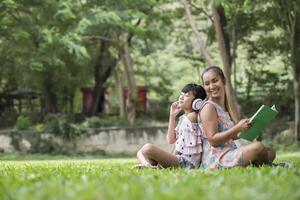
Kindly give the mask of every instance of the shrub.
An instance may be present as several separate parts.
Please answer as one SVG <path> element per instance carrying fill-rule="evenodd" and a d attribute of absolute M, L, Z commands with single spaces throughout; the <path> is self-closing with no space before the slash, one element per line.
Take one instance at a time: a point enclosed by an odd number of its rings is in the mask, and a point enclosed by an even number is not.
<path fill-rule="evenodd" d="M 54 114 L 50 114 L 52 115 L 48 115 L 45 120 L 45 131 L 51 134 L 57 135 L 62 137 L 66 139 L 72 139 L 81 134 L 82 132 L 80 128 L 76 125 L 70 122 L 67 117 L 66 115 Z"/>
<path fill-rule="evenodd" d="M 37 124 L 34 126 L 34 130 L 40 132 L 44 131 L 45 127 L 44 128 L 44 124 Z"/>
<path fill-rule="evenodd" d="M 82 124 L 83 127 L 88 128 L 97 128 L 101 127 L 118 126 L 123 126 L 128 124 L 128 121 L 127 123 L 126 119 L 118 117 L 119 116 L 97 116 L 99 117 L 93 116 L 95 117 L 90 117 L 85 119 L 85 120 Z"/>
<path fill-rule="evenodd" d="M 4 128 L 13 127 L 16 123 L 18 116 L 17 112 L 13 109 L 4 109 L 4 111 L 0 112 L 0 118 L 1 122 L 0 124 L 0 128 Z"/>
<path fill-rule="evenodd" d="M 83 127 L 88 128 L 95 128 L 100 127 L 102 123 L 101 122 L 100 118 L 98 117 L 89 117 L 91 118 L 86 118 L 84 122 L 82 124 Z"/>
<path fill-rule="evenodd" d="M 18 117 L 17 120 L 15 127 L 16 130 L 28 130 L 30 128 L 31 124 L 31 122 L 28 117 L 24 116 L 23 117 L 22 115 Z"/>

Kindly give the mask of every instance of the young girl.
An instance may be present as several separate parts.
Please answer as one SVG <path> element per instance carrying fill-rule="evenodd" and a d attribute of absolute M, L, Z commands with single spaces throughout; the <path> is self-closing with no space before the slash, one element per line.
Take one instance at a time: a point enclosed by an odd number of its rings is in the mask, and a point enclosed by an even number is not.
<path fill-rule="evenodd" d="M 197 114 L 196 110 L 200 109 L 206 96 L 205 90 L 199 85 L 193 84 L 187 84 L 182 90 L 178 101 L 172 103 L 170 110 L 168 130 L 167 136 L 167 140 L 169 144 L 176 144 L 175 153 L 170 153 L 163 150 L 152 144 L 146 144 L 137 152 L 137 157 L 140 162 L 142 166 L 149 167 L 153 167 L 157 166 L 165 168 L 172 167 L 193 168 L 197 168 L 200 166 L 201 160 L 202 147 L 201 142 L 201 133 L 198 127 L 197 122 Z M 176 117 L 182 110 L 185 113 L 179 117 L 179 122 L 175 128 L 175 123 Z"/>

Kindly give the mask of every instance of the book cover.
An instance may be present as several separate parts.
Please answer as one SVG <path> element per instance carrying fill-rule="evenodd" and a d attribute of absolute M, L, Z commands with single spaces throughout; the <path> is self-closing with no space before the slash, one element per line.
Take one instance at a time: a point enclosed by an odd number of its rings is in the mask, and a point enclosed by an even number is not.
<path fill-rule="evenodd" d="M 274 105 L 271 107 L 267 107 L 269 106 L 262 105 L 258 110 L 250 119 L 252 123 L 252 124 L 251 128 L 247 130 L 240 133 L 239 136 L 241 138 L 245 139 L 249 141 L 253 141 L 255 139 L 260 135 L 261 135 L 263 129 L 270 124 L 270 123 L 275 117 L 278 113 Z"/>

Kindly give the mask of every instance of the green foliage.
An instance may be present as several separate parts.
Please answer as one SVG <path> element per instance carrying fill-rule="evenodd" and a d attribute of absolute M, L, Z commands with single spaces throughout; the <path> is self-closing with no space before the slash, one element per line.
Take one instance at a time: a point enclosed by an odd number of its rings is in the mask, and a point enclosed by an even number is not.
<path fill-rule="evenodd" d="M 137 200 L 144 199 L 148 200 L 153 199 L 161 200 L 170 199 L 189 199 L 210 200 L 219 199 L 223 200 L 228 199 L 237 200 L 241 199 L 248 200 L 258 199 L 265 200 L 269 199 L 276 200 L 287 199 L 292 200 L 296 200 L 300 198 L 299 185 L 300 155 L 299 151 L 294 153 L 286 153 L 280 155 L 277 161 L 288 161 L 294 163 L 295 167 L 291 169 L 287 169 L 278 167 L 264 167 L 256 168 L 252 167 L 210 171 L 198 170 L 168 169 L 159 170 L 147 169 L 132 169 L 133 164 L 136 163 L 136 159 L 99 159 L 69 160 L 15 161 L 1 161 L 0 172 L 0 199 L 6 199 L 41 199 L 100 199 L 128 199 Z"/>
<path fill-rule="evenodd" d="M 66 115 L 54 114 L 50 114 L 46 117 L 45 122 L 45 132 L 53 134 L 61 137 L 68 140 L 73 139 L 77 136 L 79 136 L 82 132 L 80 128 L 76 125 L 70 122 L 70 121 Z"/>
<path fill-rule="evenodd" d="M 151 109 L 149 109 L 145 111 L 139 111 L 137 114 L 137 124 L 146 126 L 157 125 L 167 125 L 169 117 L 170 102 L 168 101 L 162 101 L 164 102 L 159 101 L 161 102 L 153 102 L 151 106 Z"/>
<path fill-rule="evenodd" d="M 15 127 L 15 129 L 19 131 L 23 130 L 27 130 L 31 127 L 32 123 L 30 119 L 28 119 L 30 118 L 22 115 L 20 115 L 19 117 L 18 115 L 17 121 Z"/>
<path fill-rule="evenodd" d="M 277 73 L 262 69 L 257 69 L 252 68 L 252 70 L 246 70 L 247 76 L 243 83 L 245 85 L 246 91 L 239 91 L 239 101 L 242 107 L 242 110 L 247 114 L 252 114 L 261 104 L 271 105 L 275 104 L 278 110 L 279 110 L 280 116 L 288 114 L 291 116 L 292 109 L 288 110 L 287 107 L 293 106 L 293 84 L 287 72 Z"/>
<path fill-rule="evenodd" d="M 0 128 L 2 128 L 13 127 L 15 124 L 18 117 L 18 112 L 17 114 L 14 110 L 10 110 L 6 109 L 1 113 L 0 118 L 1 123 L 0 124 Z"/>
<path fill-rule="evenodd" d="M 38 132 L 40 132 L 44 131 L 44 124 L 37 124 L 34 126 L 34 130 Z"/>
<path fill-rule="evenodd" d="M 167 121 L 168 121 L 169 107 L 167 104 L 165 107 L 154 108 L 150 110 L 145 111 L 141 111 L 141 110 L 137 112 L 137 119 L 133 125 L 134 126 L 149 126 L 162 125 L 166 125 Z M 118 116 L 112 116 L 104 115 L 102 116 L 97 116 L 85 118 L 84 122 L 81 123 L 80 127 L 85 128 L 95 128 L 112 127 L 116 127 L 129 126 L 129 124 L 127 120 Z"/>
<path fill-rule="evenodd" d="M 1 45 L 0 49 L 1 55 L 1 70 L 7 68 L 0 75 L 0 80 L 6 80 L 6 77 L 12 77 L 8 81 L 4 81 L 0 90 L 13 90 L 23 87 L 30 88 L 37 91 L 43 92 L 46 85 L 50 85 L 58 95 L 68 93 L 66 94 L 74 93 L 77 85 L 82 83 L 82 81 L 87 79 L 83 72 L 83 68 L 78 67 L 82 60 L 88 59 L 89 56 L 80 36 L 74 30 L 79 18 L 78 6 L 81 5 L 79 1 L 43 1 L 42 3 L 38 1 L 6 1 L 0 3 L 1 17 L 0 22 L 4 27 L 0 32 L 0 37 Z M 11 89 L 11 85 L 16 86 Z"/>
<path fill-rule="evenodd" d="M 57 99 L 64 95 L 74 96 L 82 86 L 95 84 L 96 71 L 94 67 L 98 60 L 101 40 L 109 40 L 109 46 L 102 51 L 110 52 L 112 58 L 119 58 L 120 36 L 126 34 L 131 36 L 130 51 L 137 85 L 147 85 L 149 99 L 157 101 L 174 100 L 178 97 L 178 92 L 185 83 L 192 82 L 200 83 L 199 72 L 205 65 L 199 57 L 195 43 L 195 38 L 187 21 L 181 3 L 168 0 L 141 0 L 137 1 L 125 0 L 76 1 L 72 0 L 58 1 L 46 0 L 42 1 L 32 0 L 2 0 L 0 4 L 0 92 L 11 91 L 23 88 L 29 88 L 46 96 L 50 93 Z M 238 46 L 236 58 L 236 66 L 232 71 L 236 71 L 236 82 L 238 92 L 242 91 L 243 95 L 240 99 L 243 110 L 247 115 L 256 109 L 256 105 L 263 103 L 277 104 L 284 115 L 291 115 L 292 109 L 288 107 L 292 105 L 292 78 L 291 73 L 286 73 L 290 67 L 290 43 L 287 13 L 279 13 L 299 8 L 299 1 L 293 0 L 285 3 L 275 0 L 260 1 L 242 0 L 231 1 L 219 0 L 213 0 L 224 7 L 227 23 L 226 30 L 231 41 L 231 47 L 235 41 Z M 190 3 L 193 16 L 207 43 L 207 49 L 214 59 L 215 63 L 221 65 L 220 56 L 217 47 L 215 33 L 211 18 L 210 5 L 212 0 L 191 0 Z M 99 119 L 87 119 L 87 126 L 96 127 L 127 124 L 106 116 Z M 12 126 L 16 117 L 6 111 L 2 114 L 1 125 Z M 149 116 L 156 118 L 155 113 L 161 113 L 160 118 L 164 118 L 168 107 L 150 109 Z M 111 101 L 114 111 L 118 111 L 119 101 L 115 96 Z M 113 76 L 104 86 L 116 85 Z M 106 62 L 103 63 L 98 71 L 105 71 Z M 271 62 L 272 58 L 276 58 L 281 62 L 275 64 Z M 142 115 L 140 122 L 149 115 Z M 76 105 L 81 99 L 77 98 Z M 262 91 L 260 95 L 255 92 Z M 82 108 L 77 108 L 77 112 Z"/>
<path fill-rule="evenodd" d="M 100 118 L 98 117 L 89 117 L 91 118 L 86 118 L 84 122 L 82 124 L 83 127 L 88 128 L 97 128 L 102 126 L 102 122 Z"/>
<path fill-rule="evenodd" d="M 128 125 L 128 122 L 124 119 L 117 116 L 104 116 L 100 117 L 94 116 L 95 117 L 90 117 L 85 119 L 81 126 L 85 128 L 97 128 L 104 127 L 121 126 Z"/>

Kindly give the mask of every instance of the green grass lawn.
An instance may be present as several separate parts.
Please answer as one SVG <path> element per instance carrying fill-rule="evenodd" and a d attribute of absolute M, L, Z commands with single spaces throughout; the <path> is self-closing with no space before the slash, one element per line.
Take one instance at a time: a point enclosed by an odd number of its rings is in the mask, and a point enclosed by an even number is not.
<path fill-rule="evenodd" d="M 126 199 L 131 200 L 152 199 L 201 199 L 205 200 L 218 199 L 230 200 L 235 199 L 244 199 L 255 200 L 260 199 L 285 200 L 300 199 L 300 152 L 294 153 L 283 153 L 279 155 L 276 161 L 288 161 L 294 163 L 294 168 L 290 169 L 277 167 L 243 168 L 237 168 L 226 170 L 205 171 L 200 169 L 196 170 L 170 169 L 159 170 L 151 169 L 131 169 L 132 165 L 136 163 L 135 159 L 110 158 L 94 159 L 87 158 L 81 159 L 68 159 L 56 157 L 57 160 L 34 160 L 36 157 L 26 157 L 31 160 L 9 160 L 9 157 L 5 156 L 0 157 L 0 192 L 0 199 L 96 199 Z"/>

